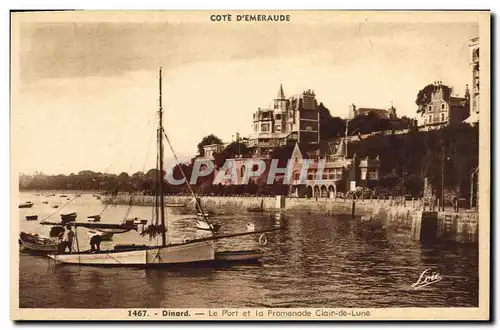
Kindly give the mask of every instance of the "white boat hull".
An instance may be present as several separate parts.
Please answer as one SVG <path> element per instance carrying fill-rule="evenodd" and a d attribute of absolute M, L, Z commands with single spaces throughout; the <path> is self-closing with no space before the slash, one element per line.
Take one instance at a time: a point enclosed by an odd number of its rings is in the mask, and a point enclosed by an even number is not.
<path fill-rule="evenodd" d="M 195 227 L 202 230 L 212 230 L 213 228 L 206 222 L 197 220 L 195 223 Z"/>
<path fill-rule="evenodd" d="M 214 260 L 215 250 L 215 245 L 213 241 L 204 241 L 185 244 L 162 247 L 156 247 L 139 250 L 119 251 L 104 251 L 96 253 L 87 253 L 57 254 L 49 255 L 49 257 L 58 262 L 69 264 L 92 265 L 158 265 L 187 263 Z"/>

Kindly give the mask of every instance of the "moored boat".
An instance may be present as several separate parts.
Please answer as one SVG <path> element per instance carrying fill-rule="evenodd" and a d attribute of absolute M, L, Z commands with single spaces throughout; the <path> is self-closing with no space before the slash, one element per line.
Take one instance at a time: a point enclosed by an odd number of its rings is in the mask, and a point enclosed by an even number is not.
<path fill-rule="evenodd" d="M 181 264 L 205 261 L 214 260 L 215 249 L 213 241 L 172 244 L 164 246 L 136 246 L 129 249 L 120 249 L 106 250 L 93 253 L 88 251 L 77 253 L 68 253 L 48 254 L 50 258 L 61 263 L 85 265 L 147 266 L 154 266 L 170 264 Z"/>
<path fill-rule="evenodd" d="M 160 89 L 157 135 L 157 159 L 156 168 L 158 188 L 155 192 L 156 196 L 152 221 L 148 227 L 142 230 L 141 235 L 149 235 L 151 239 L 160 235 L 160 244 L 151 246 L 129 245 L 117 245 L 114 249 L 97 251 L 78 251 L 74 253 L 60 253 L 48 255 L 52 259 L 62 263 L 84 265 L 107 266 L 161 266 L 175 264 L 186 264 L 215 261 L 215 241 L 224 238 L 256 234 L 257 232 L 247 233 L 238 233 L 221 236 L 210 235 L 210 237 L 190 240 L 185 240 L 181 243 L 171 243 L 168 239 L 168 222 L 166 218 L 164 195 L 163 165 L 164 155 L 163 138 L 168 142 L 174 158 L 179 161 L 163 128 L 162 92 L 162 81 L 160 68 L 159 91 Z M 75 222 L 67 223 L 67 226 L 82 227 L 105 233 L 116 233 L 116 231 L 129 231 L 138 227 L 143 222 L 136 223 L 136 218 L 120 224 L 110 224 L 86 222 L 79 223 Z M 208 223 L 204 211 L 200 210 L 204 220 Z M 132 205 L 132 196 L 130 206 Z M 43 223 L 57 225 L 52 223 Z"/>
<path fill-rule="evenodd" d="M 101 215 L 92 215 L 87 217 L 88 221 L 95 222 L 99 222 L 101 219 Z"/>
<path fill-rule="evenodd" d="M 24 218 L 29 221 L 35 220 L 38 220 L 38 215 L 28 215 Z"/>
<path fill-rule="evenodd" d="M 72 222 L 76 220 L 77 216 L 78 215 L 74 212 L 66 214 L 61 214 L 61 219 L 62 223 Z"/>
<path fill-rule="evenodd" d="M 24 232 L 21 232 L 19 236 L 19 242 L 21 249 L 25 250 L 24 249 L 37 252 L 45 252 L 49 253 L 58 251 L 59 247 L 59 242 L 55 240 L 36 234 Z"/>
<path fill-rule="evenodd" d="M 195 222 L 195 227 L 198 229 L 203 230 L 216 231 L 220 229 L 220 225 L 216 224 L 209 223 L 205 221 L 197 220 Z"/>
<path fill-rule="evenodd" d="M 19 208 L 30 208 L 35 204 L 30 201 L 27 201 L 27 202 L 19 204 Z"/>

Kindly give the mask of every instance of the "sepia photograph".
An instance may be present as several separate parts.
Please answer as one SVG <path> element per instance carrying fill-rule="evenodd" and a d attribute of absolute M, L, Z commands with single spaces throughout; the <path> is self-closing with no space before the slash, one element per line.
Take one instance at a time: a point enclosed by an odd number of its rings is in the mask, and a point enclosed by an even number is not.
<path fill-rule="evenodd" d="M 11 318 L 18 320 L 55 320 L 84 319 L 107 320 L 486 320 L 490 318 L 490 11 L 198 11 L 11 11 L 11 224 Z"/>

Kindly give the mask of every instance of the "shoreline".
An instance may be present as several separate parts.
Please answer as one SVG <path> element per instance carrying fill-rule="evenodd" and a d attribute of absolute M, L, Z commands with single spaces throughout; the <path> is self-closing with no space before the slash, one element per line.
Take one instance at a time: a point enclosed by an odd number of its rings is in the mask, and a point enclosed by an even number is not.
<path fill-rule="evenodd" d="M 280 196 L 269 197 L 243 196 L 199 196 L 203 211 L 212 216 L 223 215 L 232 215 L 253 213 L 306 214 L 314 214 L 327 216 L 338 215 L 349 215 L 367 229 L 371 230 L 377 227 L 383 227 L 388 229 L 402 230 L 408 234 L 411 240 L 418 241 L 438 240 L 459 243 L 476 243 L 478 238 L 479 224 L 479 216 L 477 211 L 467 210 L 461 210 L 454 212 L 450 209 L 443 211 L 434 211 L 426 210 L 421 200 L 402 201 L 393 199 L 358 199 L 360 200 L 325 198 L 312 199 Z M 183 207 L 173 207 L 181 213 L 198 212 L 194 198 L 183 196 L 165 196 L 165 203 L 183 204 Z M 102 204 L 130 204 L 130 196 L 106 196 L 101 199 Z M 154 197 L 148 196 L 140 196 L 132 205 L 154 206 Z"/>

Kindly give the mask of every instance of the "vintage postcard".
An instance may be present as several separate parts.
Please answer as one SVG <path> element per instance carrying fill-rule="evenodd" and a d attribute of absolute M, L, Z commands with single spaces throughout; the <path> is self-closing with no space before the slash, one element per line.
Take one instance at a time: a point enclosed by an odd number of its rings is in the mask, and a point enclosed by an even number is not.
<path fill-rule="evenodd" d="M 11 12 L 11 318 L 17 320 L 486 320 L 490 318 L 490 11 L 62 11 L 58 12 Z"/>

